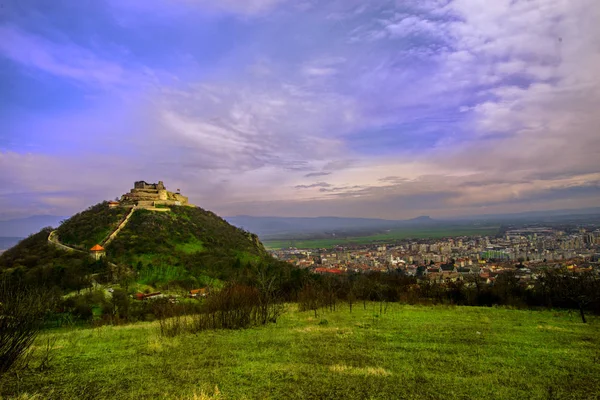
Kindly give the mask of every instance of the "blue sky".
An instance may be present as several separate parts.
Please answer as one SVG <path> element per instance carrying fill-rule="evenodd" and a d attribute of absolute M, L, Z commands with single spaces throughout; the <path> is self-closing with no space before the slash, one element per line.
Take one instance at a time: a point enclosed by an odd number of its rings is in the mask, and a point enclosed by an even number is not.
<path fill-rule="evenodd" d="M 598 206 L 600 198 L 600 113 L 600 26 L 600 7 L 595 0 L 541 0 L 484 2 L 480 0 L 336 1 L 302 0 L 109 0 L 93 2 L 8 0 L 0 9 L 0 219 L 39 214 L 67 215 L 130 190 L 134 180 L 164 181 L 170 189 L 180 188 L 194 203 L 223 215 L 347 216 L 405 218 L 421 215 L 445 216 Z"/>

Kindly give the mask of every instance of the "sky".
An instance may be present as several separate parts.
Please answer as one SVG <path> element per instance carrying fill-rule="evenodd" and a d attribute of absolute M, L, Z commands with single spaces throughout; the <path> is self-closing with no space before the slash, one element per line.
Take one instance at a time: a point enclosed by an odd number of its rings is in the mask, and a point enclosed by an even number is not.
<path fill-rule="evenodd" d="M 164 182 L 169 190 L 180 189 L 194 204 L 222 215 L 368 217 L 398 219 L 427 215 L 439 217 L 600 206 L 600 3 L 596 0 L 399 0 L 395 1 L 315 0 L 52 0 L 0 0 L 0 220 L 41 214 L 68 215 L 131 190 L 134 181 Z"/>

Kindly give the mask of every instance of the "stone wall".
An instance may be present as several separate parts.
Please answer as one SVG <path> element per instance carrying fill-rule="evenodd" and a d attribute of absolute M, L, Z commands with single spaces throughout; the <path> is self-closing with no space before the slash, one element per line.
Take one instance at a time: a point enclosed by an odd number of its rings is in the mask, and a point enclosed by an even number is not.
<path fill-rule="evenodd" d="M 111 233 L 108 237 L 108 238 L 103 241 L 102 246 L 105 247 L 112 241 L 125 226 L 135 211 L 137 207 L 133 207 L 125 218 L 119 225 L 116 230 Z"/>
<path fill-rule="evenodd" d="M 163 181 L 159 181 L 156 185 L 156 183 L 148 183 L 144 181 L 138 181 L 134 182 L 134 189 L 141 189 L 160 190 L 164 190 L 166 189 L 164 185 Z"/>
<path fill-rule="evenodd" d="M 156 205 L 190 205 L 188 201 L 188 197 L 184 196 L 179 193 L 175 193 L 167 191 L 162 181 L 157 184 L 149 184 L 144 181 L 138 181 L 134 183 L 134 188 L 129 193 L 125 194 L 121 197 L 121 204 L 124 206 L 130 206 L 134 205 L 145 208 L 153 207 Z"/>

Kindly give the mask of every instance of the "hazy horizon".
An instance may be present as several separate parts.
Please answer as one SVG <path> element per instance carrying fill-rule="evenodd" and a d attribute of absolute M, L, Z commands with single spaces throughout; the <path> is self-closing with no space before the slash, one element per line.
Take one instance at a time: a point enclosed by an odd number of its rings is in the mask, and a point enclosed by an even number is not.
<path fill-rule="evenodd" d="M 600 100 L 600 5 L 592 0 L 476 1 L 472 0 L 352 1 L 227 0 L 222 2 L 149 0 L 82 2 L 29 0 L 18 4 L 9 2 L 0 9 L 0 125 L 0 220 L 39 215 L 72 215 L 100 201 L 123 195 L 137 180 L 164 181 L 170 191 L 178 188 L 195 204 L 224 216 L 326 216 L 403 219 L 426 215 L 433 218 L 597 207 L 600 203 L 599 108 Z"/>
<path fill-rule="evenodd" d="M 445 216 L 417 215 L 410 217 L 400 219 L 382 218 L 358 216 L 346 216 L 348 217 L 333 215 L 290 216 L 280 215 L 250 215 L 246 214 L 226 215 L 220 215 L 221 217 L 226 218 L 248 217 L 255 218 L 332 218 L 377 219 L 388 220 L 392 221 L 396 220 L 401 221 L 406 220 L 417 219 L 423 217 L 427 217 L 436 220 L 445 221 L 476 218 L 480 217 L 482 218 L 492 216 L 508 216 L 513 215 L 517 216 L 521 214 L 547 214 L 560 216 L 563 215 L 580 215 L 600 213 L 600 207 L 588 207 L 584 208 L 540 210 L 538 209 L 512 213 L 470 214 Z M 29 219 L 41 217 L 64 218 L 69 218 L 73 215 L 34 214 L 21 217 L 0 218 L 0 222 L 5 222 L 15 220 Z M 76 212 L 84 211 L 83 209 Z"/>

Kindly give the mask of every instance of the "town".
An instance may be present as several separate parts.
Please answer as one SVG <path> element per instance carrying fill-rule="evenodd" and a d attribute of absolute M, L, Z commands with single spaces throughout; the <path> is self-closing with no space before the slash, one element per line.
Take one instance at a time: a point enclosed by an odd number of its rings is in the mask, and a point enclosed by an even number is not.
<path fill-rule="evenodd" d="M 332 249 L 306 249 L 290 248 L 270 251 L 274 257 L 318 274 L 340 274 L 373 272 L 394 273 L 442 282 L 455 281 L 478 276 L 487 283 L 492 283 L 499 274 L 508 271 L 514 271 L 518 279 L 524 282 L 537 278 L 539 271 L 544 268 L 559 268 L 564 267 L 574 272 L 593 271 L 600 272 L 600 230 L 595 227 L 558 229 L 559 228 L 535 226 L 508 230 L 497 236 L 458 237 L 442 239 L 399 240 L 392 243 L 383 243 L 347 246 L 337 246 Z"/>

